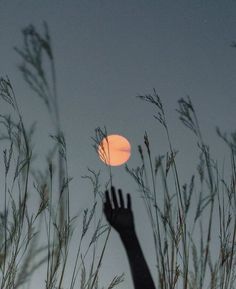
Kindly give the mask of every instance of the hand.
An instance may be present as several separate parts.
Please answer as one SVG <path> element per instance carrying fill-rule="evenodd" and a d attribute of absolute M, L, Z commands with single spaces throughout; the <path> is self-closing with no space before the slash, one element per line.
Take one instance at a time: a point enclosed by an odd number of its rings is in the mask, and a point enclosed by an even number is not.
<path fill-rule="evenodd" d="M 131 207 L 131 199 L 130 194 L 127 194 L 127 207 L 125 207 L 124 202 L 122 191 L 121 189 L 118 189 L 119 200 L 119 204 L 118 205 L 117 195 L 114 187 L 112 187 L 111 190 L 111 200 L 110 198 L 108 190 L 106 191 L 105 192 L 104 213 L 108 222 L 119 234 L 131 232 L 134 232 L 135 228 L 134 226 L 134 222 L 133 213 Z"/>

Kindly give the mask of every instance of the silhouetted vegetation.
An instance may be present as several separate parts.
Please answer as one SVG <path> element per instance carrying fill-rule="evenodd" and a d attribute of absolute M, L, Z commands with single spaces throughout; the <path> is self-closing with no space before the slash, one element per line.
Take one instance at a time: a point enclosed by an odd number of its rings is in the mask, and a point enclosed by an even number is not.
<path fill-rule="evenodd" d="M 8 104 L 12 111 L 12 115 L 0 114 L 0 138 L 3 155 L 2 168 L 1 198 L 3 206 L 0 216 L 0 279 L 1 289 L 23 288 L 32 277 L 34 272 L 43 266 L 45 275 L 41 277 L 42 282 L 39 286 L 47 288 L 75 288 L 88 289 L 99 288 L 100 271 L 105 250 L 111 230 L 110 226 L 95 218 L 97 208 L 96 203 L 102 201 L 103 191 L 112 184 L 111 168 L 108 169 L 110 179 L 107 184 L 100 183 L 100 174 L 89 169 L 87 177 L 93 186 L 94 203 L 90 209 L 84 209 L 83 216 L 70 216 L 70 178 L 67 167 L 67 146 L 60 122 L 55 63 L 48 26 L 44 23 L 44 33 L 39 33 L 32 24 L 22 31 L 23 46 L 14 48 L 22 60 L 19 69 L 24 79 L 36 96 L 42 100 L 51 117 L 55 132 L 51 137 L 54 143 L 45 159 L 45 171 L 38 169 L 33 162 L 34 151 L 32 144 L 35 126 L 27 127 L 17 101 L 18 96 L 10 79 L 6 77 L 0 79 L 0 94 L 2 101 Z M 236 132 L 228 136 L 217 128 L 217 133 L 225 143 L 230 155 L 230 170 L 225 177 L 220 171 L 219 167 L 202 135 L 196 112 L 190 98 L 179 100 L 177 112 L 182 123 L 194 134 L 199 150 L 199 163 L 194 174 L 187 183 L 182 183 L 179 176 L 179 170 L 176 158 L 177 152 L 173 145 L 163 104 L 155 89 L 151 94 L 138 96 L 141 100 L 154 106 L 156 110 L 155 119 L 164 130 L 169 146 L 162 156 L 154 156 L 148 134 L 145 132 L 143 145 L 138 146 L 140 165 L 135 168 L 125 167 L 128 173 L 135 182 L 143 200 L 152 229 L 150 235 L 153 239 L 155 251 L 156 275 L 155 286 L 161 289 L 172 289 L 176 288 L 193 289 L 211 288 L 230 289 L 236 288 L 236 166 L 235 162 L 236 146 Z M 33 190 L 38 193 L 39 200 L 38 207 L 33 210 L 29 203 L 29 195 Z M 96 128 L 94 141 L 96 149 L 102 137 L 107 135 L 106 129 Z M 115 275 L 106 287 L 110 289 L 123 282 L 123 275 Z M 78 243 L 76 254 L 70 255 L 71 242 L 75 239 Z M 74 226 L 81 228 L 78 236 L 74 234 Z M 73 270 L 68 272 L 68 264 L 73 262 Z M 218 238 L 213 237 L 213 232 L 217 232 Z M 65 275 L 70 282 L 64 283 Z M 44 233 L 44 240 L 40 237 Z M 90 225 L 95 222 L 95 227 Z"/>

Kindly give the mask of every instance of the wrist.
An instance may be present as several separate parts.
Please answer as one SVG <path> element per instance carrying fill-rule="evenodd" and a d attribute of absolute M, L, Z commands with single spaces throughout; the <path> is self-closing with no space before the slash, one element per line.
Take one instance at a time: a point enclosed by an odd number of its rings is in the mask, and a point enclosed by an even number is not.
<path fill-rule="evenodd" d="M 118 233 L 120 237 L 122 240 L 131 239 L 136 236 L 136 233 L 135 228 L 129 229 L 131 228 L 124 230 L 123 230 L 119 232 Z"/>
<path fill-rule="evenodd" d="M 138 247 L 140 251 L 141 249 L 139 243 L 139 242 L 135 229 L 125 232 L 124 231 L 118 235 L 120 235 L 120 237 L 121 241 L 126 250 L 128 255 L 132 255 L 136 252 Z"/>

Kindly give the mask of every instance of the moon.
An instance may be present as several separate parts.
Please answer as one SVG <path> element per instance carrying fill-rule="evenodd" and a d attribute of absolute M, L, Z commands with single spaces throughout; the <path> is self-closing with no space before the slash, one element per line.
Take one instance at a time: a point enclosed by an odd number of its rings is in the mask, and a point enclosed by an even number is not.
<path fill-rule="evenodd" d="M 98 154 L 101 160 L 106 164 L 112 166 L 119 166 L 127 162 L 131 155 L 131 146 L 128 140 L 124 137 L 120 135 L 114 135 L 109 135 L 104 138 L 103 139 L 100 143 L 98 147 Z"/>

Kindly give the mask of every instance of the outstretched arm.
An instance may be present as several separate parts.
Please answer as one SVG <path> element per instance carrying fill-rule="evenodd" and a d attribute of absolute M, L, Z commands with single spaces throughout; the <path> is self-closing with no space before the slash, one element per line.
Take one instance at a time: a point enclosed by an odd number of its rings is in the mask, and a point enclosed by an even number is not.
<path fill-rule="evenodd" d="M 117 196 L 114 186 L 111 189 L 111 199 L 108 191 L 104 192 L 106 197 L 104 205 L 104 212 L 107 220 L 110 224 L 119 234 L 126 251 L 131 269 L 132 277 L 135 289 L 155 289 L 154 283 L 148 267 L 138 240 L 135 230 L 134 221 L 131 203 L 131 198 L 129 194 L 127 194 L 127 206 L 125 207 L 122 191 L 118 189 L 119 203 Z"/>

